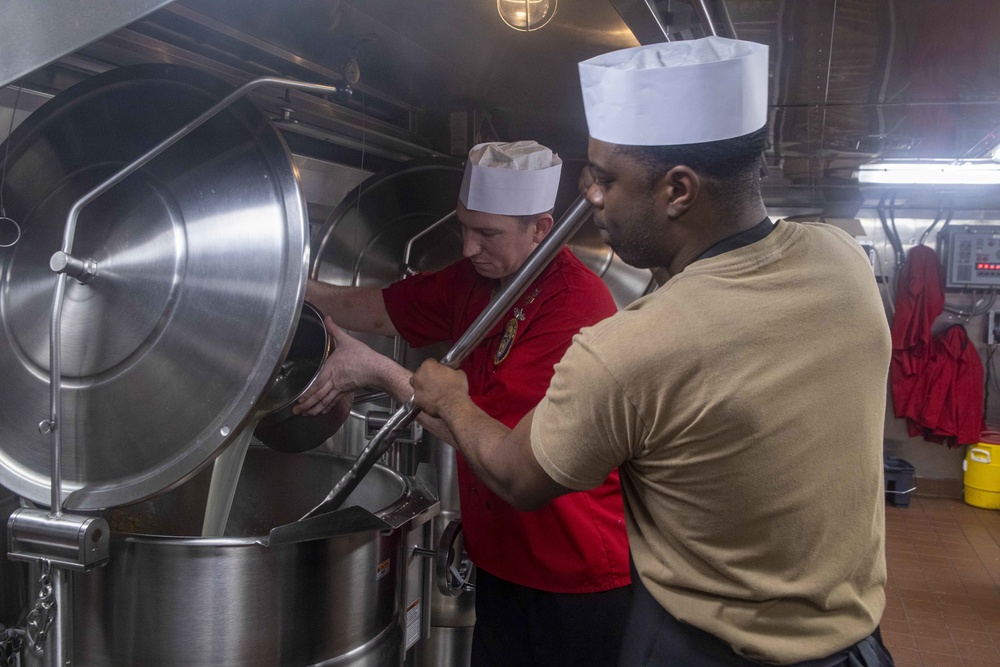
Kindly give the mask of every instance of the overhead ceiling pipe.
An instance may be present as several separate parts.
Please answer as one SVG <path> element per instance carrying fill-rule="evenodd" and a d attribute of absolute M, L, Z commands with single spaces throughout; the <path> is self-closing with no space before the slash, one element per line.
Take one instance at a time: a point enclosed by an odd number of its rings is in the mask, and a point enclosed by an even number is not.
<path fill-rule="evenodd" d="M 717 25 L 726 32 L 725 36 L 735 39 L 737 38 L 737 34 L 727 7 L 725 0 L 713 0 L 715 12 L 721 18 L 717 21 L 713 19 L 713 14 L 706 0 L 692 0 L 695 9 L 698 13 L 704 26 L 705 35 L 719 36 Z"/>
<path fill-rule="evenodd" d="M 711 14 L 707 4 L 705 0 L 694 0 L 694 7 L 701 19 L 706 35 L 717 36 L 717 34 Z"/>
<path fill-rule="evenodd" d="M 999 161 L 1000 153 L 1000 125 L 987 134 L 959 159 L 963 160 L 989 157 L 995 161 Z"/>
<path fill-rule="evenodd" d="M 727 7 L 724 0 L 712 0 L 714 4 L 714 12 L 721 18 L 718 22 L 713 19 L 713 9 L 709 4 L 709 0 L 687 0 L 688 4 L 697 12 L 705 35 L 718 36 L 719 32 L 716 25 L 723 29 L 728 37 L 737 38 L 737 34 Z M 666 40 L 670 42 L 670 30 L 659 10 L 655 0 L 644 0 L 648 9 Z"/>
<path fill-rule="evenodd" d="M 644 0 L 653 18 L 660 30 L 663 34 L 665 41 L 671 41 L 668 28 L 664 22 L 663 19 L 655 5 L 655 0 Z"/>
<path fill-rule="evenodd" d="M 728 32 L 728 36 L 734 39 L 738 39 L 736 31 L 726 4 L 726 0 L 715 0 L 715 5 L 718 13 L 721 17 L 721 27 L 725 28 Z"/>

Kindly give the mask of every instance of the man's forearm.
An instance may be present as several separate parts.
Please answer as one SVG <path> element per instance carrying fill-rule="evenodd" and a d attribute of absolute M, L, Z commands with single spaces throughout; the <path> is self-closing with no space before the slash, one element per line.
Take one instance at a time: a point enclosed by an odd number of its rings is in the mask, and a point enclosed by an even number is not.
<path fill-rule="evenodd" d="M 388 315 L 380 289 L 367 287 L 350 287 L 326 284 L 310 279 L 307 284 L 306 299 L 320 310 L 323 314 L 332 318 L 336 324 L 342 328 L 354 331 L 390 336 L 399 335 Z"/>
<path fill-rule="evenodd" d="M 457 438 L 457 446 L 474 472 L 496 495 L 509 504 L 523 511 L 532 511 L 570 491 L 553 480 L 538 463 L 532 451 L 530 435 L 534 411 L 530 412 L 512 429 L 491 418 L 466 396 L 464 400 L 454 400 L 437 411 Z"/>
<path fill-rule="evenodd" d="M 412 396 L 413 392 L 410 384 L 411 372 L 390 359 L 384 357 L 378 372 L 377 384 L 379 389 L 386 392 L 400 405 L 405 404 Z M 418 423 L 435 436 L 454 446 L 455 437 L 443 420 L 431 416 L 422 412 L 417 418 Z"/>
<path fill-rule="evenodd" d="M 466 396 L 447 404 L 441 413 L 442 421 L 455 437 L 452 441 L 480 480 L 505 501 L 518 507 L 520 501 L 516 490 L 517 472 L 517 461 L 512 459 L 514 448 L 505 445 L 505 440 L 511 433 L 511 429 L 489 416 L 470 399 Z"/>
<path fill-rule="evenodd" d="M 426 360 L 412 377 L 411 384 L 414 389 L 414 400 L 431 414 L 441 417 L 454 437 L 452 441 L 480 480 L 505 502 L 523 511 L 531 511 L 572 490 L 557 483 L 540 465 L 533 452 L 531 438 L 534 410 L 529 411 L 512 430 L 491 417 L 474 403 L 468 395 L 468 383 L 464 373 L 450 369 L 432 360 Z"/>

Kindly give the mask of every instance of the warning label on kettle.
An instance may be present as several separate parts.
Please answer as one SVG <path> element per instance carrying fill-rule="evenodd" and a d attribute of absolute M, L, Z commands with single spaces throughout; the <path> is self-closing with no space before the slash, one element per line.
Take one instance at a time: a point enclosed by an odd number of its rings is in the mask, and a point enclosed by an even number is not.
<path fill-rule="evenodd" d="M 386 559 L 378 564 L 376 570 L 376 579 L 378 580 L 382 578 L 388 574 L 390 570 L 390 559 Z"/>
<path fill-rule="evenodd" d="M 405 650 L 407 650 L 420 639 L 421 623 L 421 599 L 419 598 L 406 607 L 406 625 Z"/>

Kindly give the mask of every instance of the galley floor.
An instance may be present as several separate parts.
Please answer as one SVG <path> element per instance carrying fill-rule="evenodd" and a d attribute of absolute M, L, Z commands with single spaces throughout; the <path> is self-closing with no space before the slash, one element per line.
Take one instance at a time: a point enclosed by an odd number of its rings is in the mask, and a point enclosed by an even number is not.
<path fill-rule="evenodd" d="M 887 559 L 888 571 L 887 606 L 881 625 L 884 640 L 892 653 L 897 667 L 1000 667 L 1000 511 L 979 509 L 952 498 L 913 497 L 907 507 L 886 506 Z"/>

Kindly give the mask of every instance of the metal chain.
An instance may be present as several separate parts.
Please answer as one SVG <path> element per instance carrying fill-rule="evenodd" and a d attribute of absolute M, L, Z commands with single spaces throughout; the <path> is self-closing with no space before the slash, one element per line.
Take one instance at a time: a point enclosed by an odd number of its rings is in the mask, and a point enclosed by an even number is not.
<path fill-rule="evenodd" d="M 24 631 L 16 628 L 8 628 L 4 629 L 0 625 L 0 667 L 16 667 L 18 664 L 18 657 L 22 651 Z"/>
<path fill-rule="evenodd" d="M 41 565 L 42 573 L 39 579 L 39 587 L 38 596 L 34 606 L 27 616 L 26 631 L 29 646 L 35 651 L 39 653 L 43 651 L 44 644 L 55 616 L 56 603 L 51 578 L 51 562 L 42 560 Z"/>

